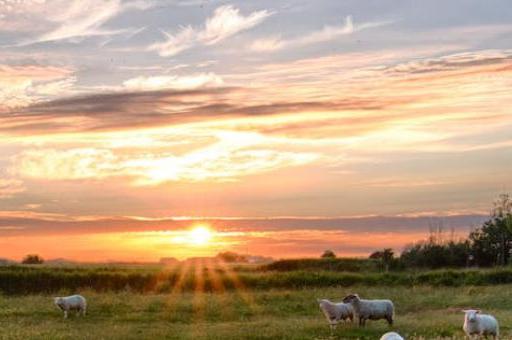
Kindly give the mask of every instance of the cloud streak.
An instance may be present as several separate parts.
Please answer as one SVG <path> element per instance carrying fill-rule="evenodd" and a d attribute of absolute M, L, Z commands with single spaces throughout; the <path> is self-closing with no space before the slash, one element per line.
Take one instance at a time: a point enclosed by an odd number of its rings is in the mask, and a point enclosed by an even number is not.
<path fill-rule="evenodd" d="M 15 227 L 15 229 L 0 229 L 0 236 L 15 235 L 60 234 L 58 233 L 73 234 L 108 233 L 125 231 L 129 232 L 139 232 L 177 230 L 187 229 L 192 224 L 204 223 L 221 232 L 268 232 L 309 230 L 355 232 L 365 233 L 380 232 L 398 233 L 403 232 L 421 233 L 426 236 L 431 225 L 443 223 L 452 227 L 458 232 L 467 232 L 487 219 L 488 215 L 468 214 L 457 214 L 446 216 L 378 216 L 327 218 L 315 217 L 283 217 L 253 218 L 249 217 L 227 218 L 216 217 L 193 219 L 184 217 L 176 218 L 171 217 L 154 219 L 150 218 L 110 216 L 90 216 L 68 217 L 61 215 L 44 215 L 20 211 L 13 211 L 0 213 L 0 228 L 8 226 Z"/>
<path fill-rule="evenodd" d="M 188 49 L 198 46 L 211 46 L 239 33 L 250 29 L 258 25 L 274 13 L 266 10 L 257 11 L 253 12 L 246 16 L 240 14 L 239 9 L 230 5 L 226 5 L 217 8 L 211 17 L 207 19 L 202 28 L 195 28 L 191 26 L 182 27 L 178 32 L 174 34 L 163 32 L 167 38 L 166 41 L 153 44 L 147 48 L 151 51 L 157 51 L 160 56 L 167 57 L 176 55 Z"/>
<path fill-rule="evenodd" d="M 286 39 L 276 36 L 258 39 L 249 45 L 250 50 L 257 52 L 270 52 L 288 48 L 293 48 L 330 41 L 338 38 L 342 36 L 349 35 L 366 29 L 380 27 L 394 23 L 391 21 L 369 22 L 356 25 L 353 22 L 352 16 L 347 16 L 344 21 L 344 24 L 339 26 L 325 26 L 320 30 L 309 33 L 303 36 Z"/>
<path fill-rule="evenodd" d="M 0 178 L 0 199 L 7 198 L 9 198 L 15 195 L 25 191 L 25 188 L 22 181 L 17 179 L 7 178 Z"/>

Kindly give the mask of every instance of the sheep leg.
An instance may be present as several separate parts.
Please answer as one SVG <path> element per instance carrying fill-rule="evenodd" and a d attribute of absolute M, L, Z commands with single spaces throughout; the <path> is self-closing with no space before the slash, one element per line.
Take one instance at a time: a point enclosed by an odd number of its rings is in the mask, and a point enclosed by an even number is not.
<path fill-rule="evenodd" d="M 363 326 L 365 326 L 365 322 L 367 320 L 363 317 L 359 317 L 359 326 L 365 327 Z"/>
<path fill-rule="evenodd" d="M 386 316 L 386 319 L 390 327 L 391 326 L 393 325 L 393 320 L 392 316 Z"/>
<path fill-rule="evenodd" d="M 66 310 L 64 310 L 64 319 L 67 319 L 68 317 L 68 311 Z"/>

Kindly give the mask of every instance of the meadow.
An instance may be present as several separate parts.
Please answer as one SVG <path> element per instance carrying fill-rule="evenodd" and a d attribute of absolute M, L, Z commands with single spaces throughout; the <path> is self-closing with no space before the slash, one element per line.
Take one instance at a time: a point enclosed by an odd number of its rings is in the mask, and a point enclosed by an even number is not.
<path fill-rule="evenodd" d="M 0 338 L 5 339 L 378 339 L 380 335 L 389 329 L 384 321 L 370 322 L 363 330 L 354 324 L 340 325 L 332 333 L 314 300 L 319 297 L 339 299 L 347 293 L 355 291 L 365 297 L 390 297 L 396 304 L 396 320 L 394 328 L 409 339 L 463 338 L 462 327 L 463 314 L 458 310 L 464 307 L 477 306 L 496 315 L 501 322 L 502 338 L 512 338 L 512 285 L 489 286 L 445 287 L 420 286 L 412 288 L 402 287 L 371 287 L 355 285 L 349 288 L 334 287 L 328 288 L 298 289 L 242 290 L 216 292 L 177 292 L 165 294 L 122 292 L 99 293 L 87 290 L 80 292 L 89 299 L 89 313 L 84 318 L 72 316 L 65 321 L 49 295 L 0 296 Z"/>
<path fill-rule="evenodd" d="M 508 283 L 512 275 L 509 269 L 477 270 L 400 271 L 387 273 L 368 267 L 372 263 L 365 263 L 349 262 L 352 272 L 345 271 L 346 261 L 328 265 L 323 260 L 321 270 L 312 270 L 315 262 L 283 263 L 271 266 L 234 266 L 222 263 L 197 260 L 170 267 L 157 266 L 0 266 L 0 339 L 378 339 L 380 335 L 390 329 L 384 321 L 369 322 L 366 328 L 360 328 L 353 324 L 342 324 L 332 333 L 316 302 L 317 297 L 338 300 L 350 293 L 356 292 L 366 298 L 391 298 L 396 304 L 396 322 L 393 328 L 409 339 L 463 339 L 461 308 L 477 307 L 496 315 L 501 324 L 502 339 L 512 338 L 512 284 Z M 72 316 L 64 321 L 62 312 L 53 305 L 52 296 L 73 294 L 81 293 L 89 300 L 88 314 L 85 318 Z"/>

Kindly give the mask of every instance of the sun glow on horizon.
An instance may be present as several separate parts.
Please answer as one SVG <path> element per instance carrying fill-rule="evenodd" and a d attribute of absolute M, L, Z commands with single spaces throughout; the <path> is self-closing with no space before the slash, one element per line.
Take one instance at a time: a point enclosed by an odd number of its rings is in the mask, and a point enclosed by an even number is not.
<path fill-rule="evenodd" d="M 207 226 L 205 225 L 198 225 L 194 227 L 188 232 L 188 236 L 187 238 L 189 243 L 193 245 L 200 246 L 204 246 L 208 244 L 212 239 L 213 237 L 213 233 L 211 229 Z"/>

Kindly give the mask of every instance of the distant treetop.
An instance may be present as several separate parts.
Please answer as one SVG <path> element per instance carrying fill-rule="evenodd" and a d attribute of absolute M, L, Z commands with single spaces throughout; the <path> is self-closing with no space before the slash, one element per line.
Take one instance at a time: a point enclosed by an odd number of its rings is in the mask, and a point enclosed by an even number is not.
<path fill-rule="evenodd" d="M 25 256 L 21 263 L 24 264 L 40 264 L 44 263 L 44 259 L 40 256 L 36 254 L 30 254 Z"/>
<path fill-rule="evenodd" d="M 336 258 L 336 254 L 331 250 L 325 250 L 323 254 L 322 253 L 321 258 L 327 259 L 332 258 Z"/>

